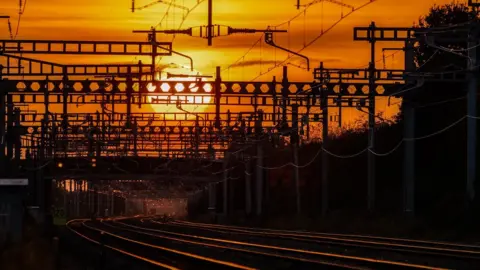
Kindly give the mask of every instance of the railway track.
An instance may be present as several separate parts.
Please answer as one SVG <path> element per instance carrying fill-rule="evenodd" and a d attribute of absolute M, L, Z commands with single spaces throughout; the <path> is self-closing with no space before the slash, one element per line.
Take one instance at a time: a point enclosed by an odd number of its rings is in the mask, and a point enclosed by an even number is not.
<path fill-rule="evenodd" d="M 330 244 L 352 245 L 375 249 L 376 248 L 420 254 L 435 255 L 463 259 L 480 260 L 480 246 L 472 245 L 430 241 L 396 238 L 342 234 L 336 234 L 322 233 L 303 231 L 290 231 L 243 227 L 196 223 L 181 221 L 174 221 L 169 223 L 170 225 L 197 228 L 218 232 L 241 234 L 258 235 L 266 237 L 289 239 L 323 243 Z M 160 223 L 157 221 L 151 221 L 155 223 Z"/>
<path fill-rule="evenodd" d="M 293 235 L 298 237 L 315 238 L 320 238 L 324 237 L 326 238 L 347 239 L 357 241 L 381 241 L 381 243 L 388 243 L 394 245 L 403 245 L 411 247 L 407 245 L 416 245 L 428 247 L 435 249 L 455 249 L 454 252 L 463 251 L 467 254 L 470 253 L 478 255 L 480 257 L 480 245 L 473 245 L 456 243 L 410 239 L 385 237 L 363 235 L 345 234 L 323 233 L 307 231 L 283 230 L 270 229 L 249 227 L 231 226 L 215 224 L 199 223 L 176 220 L 169 223 L 187 226 L 191 226 L 209 228 L 217 228 L 217 229 L 240 232 L 244 231 L 249 232 L 258 232 L 267 235 L 280 235 L 289 236 Z M 147 220 L 153 220 L 152 218 Z"/>
<path fill-rule="evenodd" d="M 380 269 L 440 269 L 442 268 L 409 263 L 355 256 L 323 252 L 298 248 L 286 247 L 279 245 L 259 243 L 258 241 L 231 240 L 219 237 L 208 237 L 201 233 L 192 234 L 172 231 L 168 229 L 163 230 L 152 227 L 158 223 L 138 222 L 134 226 L 135 220 L 120 220 L 104 224 L 103 225 L 119 230 L 128 231 L 151 241 L 155 239 L 158 241 L 183 243 L 183 246 L 194 245 L 198 251 L 198 247 L 203 247 L 214 254 L 221 254 L 226 258 L 230 258 L 236 261 L 242 262 L 254 268 L 267 269 L 317 269 L 321 268 Z M 274 265 L 280 261 L 283 262 L 283 265 Z"/>
<path fill-rule="evenodd" d="M 146 223 L 150 222 L 160 226 L 165 230 L 179 231 L 197 235 L 208 235 L 212 237 L 226 238 L 232 240 L 239 239 L 243 241 L 267 243 L 272 244 L 316 251 L 391 261 L 419 265 L 426 265 L 434 268 L 475 269 L 480 269 L 479 246 L 416 240 L 349 235 L 317 233 L 312 232 L 290 231 L 240 227 L 177 221 L 165 223 L 146 219 Z"/>
<path fill-rule="evenodd" d="M 255 269 L 237 264 L 221 260 L 214 259 L 202 256 L 176 249 L 167 248 L 159 245 L 155 245 L 129 238 L 123 236 L 113 232 L 99 228 L 98 224 L 87 220 L 75 220 L 67 223 L 67 226 L 72 232 L 93 244 L 100 245 L 104 248 L 115 252 L 119 254 L 149 265 L 158 269 L 242 269 L 246 270 Z"/>

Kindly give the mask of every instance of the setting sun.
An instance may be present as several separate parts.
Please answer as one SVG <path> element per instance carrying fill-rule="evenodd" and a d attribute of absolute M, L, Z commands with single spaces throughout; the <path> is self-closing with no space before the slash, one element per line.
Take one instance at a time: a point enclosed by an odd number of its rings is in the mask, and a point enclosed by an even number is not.
<path fill-rule="evenodd" d="M 174 89 L 170 89 L 173 86 L 166 83 L 162 83 L 160 86 L 160 91 L 166 93 L 161 95 L 149 95 L 148 100 L 152 109 L 156 112 L 161 113 L 191 112 L 193 118 L 195 113 L 207 111 L 210 108 L 211 96 L 205 95 L 182 94 L 187 86 L 191 92 L 197 92 L 200 86 L 209 94 L 213 88 L 210 83 L 212 79 L 208 78 L 186 77 L 187 76 L 198 76 L 202 75 L 200 71 L 194 70 L 192 71 L 185 67 L 180 68 L 166 68 L 159 75 L 158 73 L 156 80 L 161 81 L 184 82 L 193 82 L 189 84 L 178 83 L 173 85 Z M 158 87 L 150 82 L 147 86 L 148 91 L 153 92 Z M 199 86 L 199 81 L 208 83 Z M 166 94 L 167 92 L 171 92 L 173 94 Z M 179 75 L 184 77 L 176 77 Z"/>

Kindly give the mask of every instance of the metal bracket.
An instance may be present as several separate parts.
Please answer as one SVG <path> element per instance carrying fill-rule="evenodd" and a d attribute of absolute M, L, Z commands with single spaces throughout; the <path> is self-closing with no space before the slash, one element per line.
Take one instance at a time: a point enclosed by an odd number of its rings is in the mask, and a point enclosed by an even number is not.
<path fill-rule="evenodd" d="M 193 65 L 193 58 L 189 56 L 173 50 L 170 47 L 170 52 L 174 54 L 176 54 L 183 57 L 188 59 L 190 60 L 190 64 L 191 70 L 192 71 L 194 70 Z M 168 50 L 168 48 L 165 48 L 157 44 L 157 47 L 164 50 Z"/>
<path fill-rule="evenodd" d="M 310 68 L 310 62 L 308 57 L 306 56 L 290 50 L 277 45 L 275 43 L 273 39 L 273 32 L 269 31 L 268 31 L 266 32 L 265 33 L 265 42 L 269 45 L 282 50 L 290 53 L 296 55 L 305 59 L 307 63 L 307 69 L 309 72 Z"/>

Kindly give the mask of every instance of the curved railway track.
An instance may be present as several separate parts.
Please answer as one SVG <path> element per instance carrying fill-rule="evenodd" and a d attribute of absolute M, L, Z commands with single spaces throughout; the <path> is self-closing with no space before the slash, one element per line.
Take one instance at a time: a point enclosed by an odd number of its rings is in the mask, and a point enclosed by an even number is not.
<path fill-rule="evenodd" d="M 301 231 L 291 231 L 197 223 L 182 221 L 160 222 L 152 218 L 119 218 L 98 221 L 80 220 L 68 222 L 67 227 L 81 237 L 90 242 L 122 255 L 160 269 L 340 269 L 447 269 L 451 268 L 478 269 L 480 261 L 480 246 L 416 240 L 354 235 L 332 234 Z M 417 259 L 424 256 L 436 258 L 433 262 Z M 462 260 L 463 264 L 456 265 L 453 260 Z M 448 258 L 450 263 L 442 263 L 442 258 Z"/>
<path fill-rule="evenodd" d="M 94 244 L 98 245 L 122 255 L 162 269 L 242 269 L 249 270 L 255 268 L 252 268 L 225 261 L 202 256 L 176 249 L 167 248 L 159 245 L 155 245 L 123 236 L 101 228 L 96 224 L 87 220 L 73 220 L 66 224 L 68 228 L 77 235 Z"/>
<path fill-rule="evenodd" d="M 308 231 L 294 230 L 287 230 L 271 229 L 251 227 L 246 227 L 225 225 L 204 223 L 191 222 L 179 220 L 175 220 L 170 222 L 170 223 L 194 226 L 198 226 L 215 228 L 219 228 L 227 230 L 245 230 L 259 232 L 266 232 L 282 234 L 283 233 L 300 235 L 319 236 L 328 236 L 346 238 L 354 239 L 373 240 L 380 240 L 404 243 L 419 244 L 458 248 L 459 249 L 471 249 L 480 251 L 480 245 L 473 245 L 456 243 L 436 241 L 431 241 L 411 239 L 400 238 L 384 237 L 364 235 L 346 234 L 324 233 Z M 149 218 L 148 220 L 153 220 L 153 218 Z"/>
<path fill-rule="evenodd" d="M 343 234 L 335 234 L 301 231 L 292 231 L 245 227 L 220 225 L 214 224 L 196 223 L 184 221 L 172 221 L 169 225 L 193 228 L 223 233 L 243 234 L 248 235 L 255 235 L 272 238 L 290 239 L 300 241 L 336 245 L 360 247 L 374 249 L 387 250 L 418 254 L 447 257 L 458 259 L 465 259 L 478 261 L 480 264 L 480 246 L 472 245 L 443 242 L 396 238 Z M 151 221 L 155 223 L 160 223 L 157 221 Z"/>
<path fill-rule="evenodd" d="M 119 229 L 128 230 L 137 234 L 166 240 L 182 242 L 186 244 L 193 244 L 214 249 L 221 249 L 222 252 L 229 251 L 233 252 L 237 257 L 245 255 L 256 257 L 249 260 L 250 266 L 262 269 L 280 269 L 283 267 L 277 266 L 273 267 L 272 263 L 279 260 L 287 262 L 283 268 L 290 269 L 299 269 L 338 268 L 363 269 L 376 269 L 380 268 L 397 269 L 440 269 L 442 268 L 409 263 L 364 257 L 339 254 L 309 250 L 297 247 L 287 247 L 282 245 L 268 244 L 250 239 L 236 240 L 232 240 L 221 237 L 208 237 L 204 234 L 199 232 L 195 234 L 189 233 L 176 232 L 169 229 L 159 229 L 151 226 L 160 225 L 153 222 L 149 224 L 145 223 L 137 225 L 133 225 L 131 219 L 130 222 L 118 221 L 108 225 Z"/>
<path fill-rule="evenodd" d="M 176 221 L 164 223 L 153 220 L 143 220 L 156 224 L 166 230 L 178 231 L 198 235 L 208 235 L 213 237 L 248 240 L 252 242 L 270 243 L 310 250 L 375 259 L 411 264 L 460 269 L 480 269 L 480 247 L 471 245 L 417 240 L 354 235 L 333 234 L 297 231 L 278 230 L 209 224 L 195 223 L 183 221 Z"/>

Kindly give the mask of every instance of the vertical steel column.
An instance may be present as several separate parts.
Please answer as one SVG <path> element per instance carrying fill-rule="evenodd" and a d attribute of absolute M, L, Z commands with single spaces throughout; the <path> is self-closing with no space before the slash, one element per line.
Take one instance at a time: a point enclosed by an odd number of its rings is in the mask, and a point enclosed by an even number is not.
<path fill-rule="evenodd" d="M 272 111 L 272 121 L 274 126 L 278 125 L 277 124 L 277 111 L 276 113 L 278 102 L 276 94 L 276 78 L 274 75 L 273 78 L 271 85 L 272 95 L 273 100 Z"/>
<path fill-rule="evenodd" d="M 138 156 L 138 126 L 136 118 L 134 119 L 133 132 L 133 154 L 134 156 Z"/>
<path fill-rule="evenodd" d="M 407 216 L 413 216 L 415 208 L 415 144 L 414 140 L 406 140 L 404 150 L 405 151 L 404 158 L 404 211 Z M 404 137 L 409 138 L 415 138 L 415 111 L 412 91 L 410 91 L 405 93 L 403 106 L 404 120 Z M 411 72 L 415 71 L 414 54 L 414 41 L 407 40 L 405 43 L 405 69 L 407 72 Z M 406 81 L 407 85 L 413 81 L 407 79 Z"/>
<path fill-rule="evenodd" d="M 66 181 L 65 179 L 61 181 L 61 184 L 63 188 L 62 193 L 63 191 L 63 209 L 65 217 L 68 218 L 70 213 L 69 209 L 68 208 L 68 191 Z"/>
<path fill-rule="evenodd" d="M 7 89 L 4 88 L 6 84 L 6 83 L 1 77 L 1 73 L 0 76 L 0 175 L 4 175 L 6 166 L 5 154 L 6 130 L 5 128 L 6 124 L 5 117 L 6 119 L 6 99 Z"/>
<path fill-rule="evenodd" d="M 229 154 L 230 154 L 227 150 L 224 155 L 223 172 L 223 213 L 224 215 L 228 215 L 228 209 L 229 205 L 228 202 L 229 196 L 228 191 L 229 181 L 228 176 L 229 178 L 229 171 L 227 167 L 228 167 L 229 159 Z"/>
<path fill-rule="evenodd" d="M 467 124 L 467 185 L 466 189 L 467 195 L 467 200 L 470 205 L 473 201 L 475 196 L 476 165 L 477 153 L 477 120 L 476 118 L 478 114 L 477 109 L 477 94 L 478 90 L 477 79 L 478 72 L 477 61 L 477 53 L 476 53 L 478 41 L 478 30 L 475 28 L 470 31 L 468 41 L 468 55 L 469 59 L 468 63 L 469 75 L 469 79 L 467 99 L 467 109 L 468 113 Z"/>
<path fill-rule="evenodd" d="M 152 48 L 151 63 L 151 72 L 152 72 L 151 76 L 152 76 L 151 80 L 153 81 L 155 80 L 156 66 L 157 47 L 156 40 L 156 30 L 153 26 L 151 35 L 150 40 L 152 44 Z"/>
<path fill-rule="evenodd" d="M 45 154 L 45 148 L 46 124 L 46 119 L 44 118 L 42 119 L 41 120 L 41 130 L 40 135 L 39 150 L 39 158 L 42 162 L 43 161 Z"/>
<path fill-rule="evenodd" d="M 93 122 L 93 117 L 90 115 L 87 116 L 88 127 L 89 127 L 87 131 L 88 141 L 88 155 L 89 157 L 93 157 L 94 155 L 94 139 L 92 133 L 94 127 Z"/>
<path fill-rule="evenodd" d="M 298 129 L 299 128 L 298 121 L 298 104 L 292 104 L 292 122 L 291 141 L 293 156 L 293 160 L 294 166 L 293 171 L 295 184 L 296 200 L 296 213 L 299 214 L 301 213 L 301 197 L 299 173 L 299 169 L 298 146 L 299 142 Z"/>
<path fill-rule="evenodd" d="M 91 202 L 91 196 L 90 187 L 90 183 L 91 182 L 87 181 L 86 185 L 86 189 L 87 205 L 87 213 L 86 217 L 90 217 L 92 211 L 91 210 L 92 203 Z"/>
<path fill-rule="evenodd" d="M 97 199 L 97 214 L 98 218 L 99 216 L 103 216 L 101 214 L 101 194 L 98 189 L 98 187 L 96 187 Z"/>
<path fill-rule="evenodd" d="M 195 114 L 196 119 L 195 120 L 195 154 L 195 158 L 199 158 L 200 157 L 199 153 L 200 139 L 200 132 L 199 119 L 199 115 L 197 114 Z"/>
<path fill-rule="evenodd" d="M 114 216 L 115 202 L 115 195 L 113 190 L 112 188 L 111 195 L 111 213 L 110 211 L 111 216 Z"/>
<path fill-rule="evenodd" d="M 222 128 L 221 127 L 220 119 L 221 101 L 221 81 L 222 83 L 221 75 L 221 71 L 219 66 L 217 66 L 216 69 L 216 77 L 214 86 L 215 100 L 215 127 L 218 129 Z"/>
<path fill-rule="evenodd" d="M 289 91 L 288 89 L 289 87 L 288 73 L 288 69 L 287 66 L 283 66 L 283 70 L 282 89 L 282 100 L 281 104 L 282 110 L 282 118 L 281 129 L 283 129 L 287 128 L 288 123 L 287 114 L 287 109 L 288 103 L 287 103 Z"/>
<path fill-rule="evenodd" d="M 208 184 L 209 200 L 209 207 L 208 209 L 211 214 L 214 215 L 216 211 L 216 184 L 214 183 L 210 183 Z"/>
<path fill-rule="evenodd" d="M 63 87 L 62 91 L 63 97 L 63 121 L 62 125 L 63 131 L 63 139 L 62 141 L 64 145 L 64 156 L 67 157 L 68 141 L 68 105 L 67 107 L 68 98 L 70 87 L 67 74 L 67 69 L 68 68 L 64 67 L 63 72 Z"/>
<path fill-rule="evenodd" d="M 263 203 L 263 167 L 263 148 L 261 144 L 262 143 L 257 143 L 256 163 L 256 177 L 255 181 L 256 185 L 256 189 L 255 193 L 256 197 L 256 213 L 257 217 L 262 215 Z"/>
<path fill-rule="evenodd" d="M 14 125 L 13 127 L 14 119 L 14 115 L 13 111 L 14 107 L 13 102 L 13 96 L 11 95 L 7 95 L 7 130 L 8 138 L 6 138 L 7 144 L 7 158 L 10 162 L 13 157 L 13 140 L 12 140 L 14 132 Z M 12 168 L 8 168 L 9 170 Z"/>
<path fill-rule="evenodd" d="M 208 46 L 212 46 L 213 32 L 213 0 L 208 0 L 208 25 L 207 34 Z"/>
<path fill-rule="evenodd" d="M 21 158 L 21 141 L 20 134 L 16 133 L 18 134 L 15 134 L 15 143 L 14 154 L 16 162 L 19 162 Z M 17 132 L 20 127 L 20 110 L 19 108 L 15 108 L 14 111 L 14 118 L 15 130 L 16 128 Z"/>
<path fill-rule="evenodd" d="M 126 110 L 127 118 L 127 128 L 131 128 L 132 127 L 131 116 L 132 99 L 133 85 L 133 80 L 131 74 L 131 68 L 130 65 L 127 69 L 128 74 L 126 80 L 126 90 L 127 106 Z"/>
<path fill-rule="evenodd" d="M 44 97 L 44 119 L 46 119 L 46 125 L 48 128 L 49 124 L 49 100 L 48 85 L 48 81 L 46 80 L 42 83 L 44 84 L 40 84 L 40 91 L 43 91 Z M 49 147 L 47 150 L 47 156 L 51 156 L 53 155 L 53 151 L 52 147 Z M 53 134 L 53 129 L 52 132 Z"/>
<path fill-rule="evenodd" d="M 328 89 L 325 83 L 327 83 L 322 81 L 321 84 L 320 95 L 321 98 L 320 105 L 322 112 L 322 145 L 321 143 L 322 151 L 322 160 L 321 158 L 322 165 L 321 198 L 321 214 L 324 218 L 327 215 L 329 207 L 329 154 L 325 151 L 328 149 L 329 137 L 328 130 L 329 132 L 329 125 L 328 102 Z M 323 76 L 320 77 L 323 78 Z"/>
<path fill-rule="evenodd" d="M 255 192 L 256 198 L 256 215 L 261 217 L 263 210 L 263 185 L 264 180 L 263 175 L 264 177 L 263 160 L 263 146 L 261 141 L 261 137 L 263 126 L 263 111 L 259 110 L 255 126 L 256 138 L 257 142 L 256 143 L 257 148 L 256 159 L 257 163 L 256 172 L 256 180 L 255 178 L 256 188 Z"/>
<path fill-rule="evenodd" d="M 375 207 L 376 172 L 375 165 L 375 156 L 373 152 L 375 151 L 375 98 L 376 94 L 375 75 L 375 42 L 376 44 L 375 35 L 375 31 L 376 27 L 374 22 L 371 22 L 370 28 L 371 60 L 369 66 L 369 91 L 368 122 L 369 126 L 368 131 L 368 149 L 369 147 L 368 156 L 368 185 L 367 194 L 368 200 L 367 207 L 369 212 L 373 212 Z"/>
<path fill-rule="evenodd" d="M 80 191 L 81 193 L 80 186 L 80 181 L 75 181 L 75 188 L 76 204 L 76 216 L 79 217 L 80 215 Z"/>
<path fill-rule="evenodd" d="M 68 194 L 69 210 L 69 214 L 71 214 L 70 218 L 75 216 L 75 211 L 74 202 L 72 198 L 73 196 L 73 180 L 68 180 L 68 187 L 69 185 Z"/>
<path fill-rule="evenodd" d="M 246 165 L 245 172 L 245 211 L 247 215 L 250 215 L 252 210 L 252 188 L 251 177 L 252 173 L 251 166 L 251 159 L 247 158 L 245 165 Z"/>

